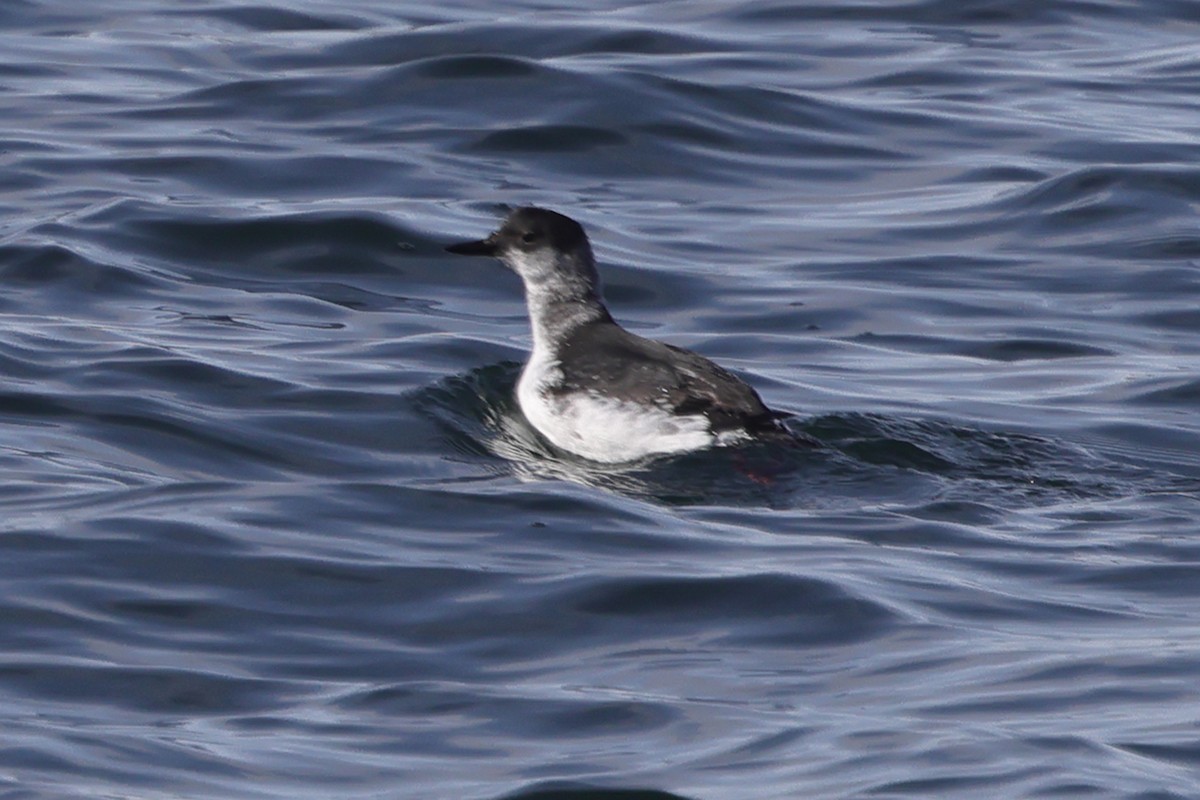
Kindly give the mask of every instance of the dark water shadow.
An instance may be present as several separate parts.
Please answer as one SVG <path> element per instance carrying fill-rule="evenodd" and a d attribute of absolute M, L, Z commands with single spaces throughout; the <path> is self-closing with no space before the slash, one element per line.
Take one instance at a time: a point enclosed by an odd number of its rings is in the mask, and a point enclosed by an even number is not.
<path fill-rule="evenodd" d="M 855 507 L 866 505 L 924 506 L 932 502 L 969 502 L 998 507 L 1014 504 L 1025 507 L 1125 496 L 1153 490 L 1157 476 L 1070 443 L 1032 434 L 993 430 L 940 419 L 916 419 L 862 413 L 838 413 L 788 421 L 793 431 L 815 446 L 758 441 L 617 465 L 594 463 L 557 450 L 532 429 L 516 405 L 514 390 L 521 364 L 505 361 L 447 379 L 412 396 L 417 412 L 433 420 L 458 458 L 488 463 L 492 474 L 509 474 L 524 480 L 564 480 L 670 506 L 721 505 L 789 509 Z"/>

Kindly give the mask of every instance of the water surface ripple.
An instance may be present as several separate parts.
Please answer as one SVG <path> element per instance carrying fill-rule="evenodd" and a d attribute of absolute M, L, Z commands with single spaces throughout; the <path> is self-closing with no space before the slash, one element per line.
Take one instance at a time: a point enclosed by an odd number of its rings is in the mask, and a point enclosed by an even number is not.
<path fill-rule="evenodd" d="M 1194 798 L 1200 795 L 1200 543 L 1200 167 L 1200 28 L 1193 4 L 1168 0 L 829 2 L 547 3 L 243 2 L 8 0 L 0 15 L 0 618 L 0 796 L 15 798 L 470 798 L 474 800 L 754 800 L 802 798 Z M 448 258 L 442 244 L 486 232 L 506 205 L 543 203 L 579 218 L 592 233 L 615 314 L 635 331 L 696 349 L 743 373 L 819 447 L 796 452 L 755 445 L 603 470 L 550 451 L 519 416 L 511 394 L 529 339 L 517 281 L 494 264 Z"/>

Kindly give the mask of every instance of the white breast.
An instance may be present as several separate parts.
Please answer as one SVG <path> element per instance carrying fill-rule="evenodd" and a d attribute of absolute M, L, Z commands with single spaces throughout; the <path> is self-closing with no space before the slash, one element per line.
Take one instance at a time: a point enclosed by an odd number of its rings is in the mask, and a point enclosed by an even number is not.
<path fill-rule="evenodd" d="M 597 462 L 614 463 L 630 461 L 650 455 L 683 452 L 708 447 L 717 440 L 710 431 L 708 420 L 702 415 L 677 416 L 667 410 L 610 399 L 588 391 L 563 395 L 546 391 L 558 380 L 557 363 L 534 357 L 525 367 L 517 387 L 517 398 L 522 411 L 530 423 L 556 447 Z"/>

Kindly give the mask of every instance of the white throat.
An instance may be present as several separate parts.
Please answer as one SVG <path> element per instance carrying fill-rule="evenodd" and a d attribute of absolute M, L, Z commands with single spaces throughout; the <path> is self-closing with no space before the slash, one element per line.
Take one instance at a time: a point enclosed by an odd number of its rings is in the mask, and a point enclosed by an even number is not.
<path fill-rule="evenodd" d="M 556 358 L 558 346 L 573 330 L 587 323 L 611 318 L 602 300 L 590 251 L 575 253 L 562 253 L 545 249 L 530 253 L 505 254 L 504 261 L 522 278 L 533 337 L 533 360 L 544 361 Z"/>

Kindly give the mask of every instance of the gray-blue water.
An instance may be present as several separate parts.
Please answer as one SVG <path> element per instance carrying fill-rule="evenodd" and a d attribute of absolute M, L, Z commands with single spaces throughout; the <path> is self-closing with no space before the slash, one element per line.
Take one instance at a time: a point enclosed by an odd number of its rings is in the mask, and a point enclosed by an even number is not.
<path fill-rule="evenodd" d="M 0 20 L 0 798 L 687 798 L 693 800 L 872 798 L 1197 798 L 1200 794 L 1200 8 L 1193 2 L 930 0 L 871 2 L 513 2 L 3 0 Z M 442 244 L 486 234 L 507 205 L 544 204 L 581 220 L 593 236 L 614 314 L 636 332 L 695 349 L 742 374 L 823 448 L 784 454 L 747 446 L 604 470 L 550 452 L 524 425 L 510 395 L 529 340 L 518 282 L 495 262 L 445 255 Z"/>

